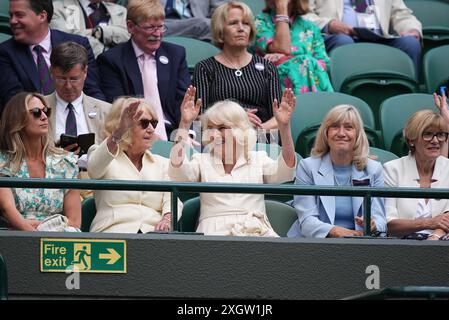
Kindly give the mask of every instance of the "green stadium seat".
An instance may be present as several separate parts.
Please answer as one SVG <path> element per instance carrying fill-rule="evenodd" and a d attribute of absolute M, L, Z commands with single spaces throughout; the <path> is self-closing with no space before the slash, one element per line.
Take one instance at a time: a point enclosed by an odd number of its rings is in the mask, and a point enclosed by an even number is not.
<path fill-rule="evenodd" d="M 379 127 L 379 109 L 382 101 L 390 97 L 401 94 L 418 92 L 419 88 L 413 63 L 409 56 L 400 50 L 395 48 L 384 45 L 371 43 L 357 43 L 339 47 L 330 52 L 331 66 L 330 70 L 332 83 L 335 90 L 344 93 L 358 97 L 367 102 L 373 111 L 377 130 Z"/>
<path fill-rule="evenodd" d="M 370 156 L 373 156 L 373 160 L 379 161 L 382 164 L 389 161 L 394 160 L 399 158 L 397 155 L 389 151 L 373 147 L 370 147 Z"/>
<path fill-rule="evenodd" d="M 265 1 L 263 0 L 242 0 L 242 2 L 243 2 L 249 6 L 254 15 L 255 16 L 256 16 L 263 11 L 262 10 L 265 8 Z"/>
<path fill-rule="evenodd" d="M 427 52 L 424 56 L 423 63 L 424 79 L 428 93 L 432 93 L 436 90 L 438 85 L 443 81 L 449 77 L 449 45 L 445 45 L 431 50 Z M 449 16 L 449 9 L 448 14 Z"/>
<path fill-rule="evenodd" d="M 0 22 L 8 22 L 9 24 L 9 1 L 5 0 L 1 0 L 3 1 L 0 1 Z"/>
<path fill-rule="evenodd" d="M 290 227 L 297 218 L 295 209 L 287 204 L 271 200 L 265 200 L 267 216 L 275 232 L 281 236 L 285 237 Z M 179 224 L 181 232 L 195 232 L 196 230 L 200 213 L 200 198 L 196 197 L 185 202 Z"/>
<path fill-rule="evenodd" d="M 349 104 L 355 106 L 360 113 L 367 133 L 373 146 L 378 147 L 382 147 L 382 143 L 377 131 L 374 130 L 375 126 L 373 112 L 367 103 L 360 99 L 346 94 L 335 92 L 315 92 L 302 94 L 297 96 L 297 104 L 292 119 L 292 135 L 295 146 L 295 150 L 303 157 L 308 157 L 315 138 L 317 129 L 330 109 L 338 105 L 345 104 Z"/>
<path fill-rule="evenodd" d="M 5 41 L 10 39 L 11 37 L 11 35 L 0 32 L 0 43 L 1 43 Z"/>
<path fill-rule="evenodd" d="M 404 141 L 401 146 L 398 144 L 402 135 L 402 130 L 409 117 L 416 112 L 423 109 L 430 109 L 438 113 L 438 110 L 434 104 L 433 96 L 429 94 L 424 94 L 418 93 L 416 94 L 405 94 L 389 98 L 383 102 L 380 108 L 380 122 L 382 135 L 384 142 L 385 149 L 395 153 L 399 156 L 404 156 L 403 152 L 399 152 L 398 150 L 404 150 Z M 392 142 L 396 139 L 395 143 Z"/>
<path fill-rule="evenodd" d="M 291 206 L 287 204 L 276 201 L 269 200 L 265 200 L 266 210 L 268 219 L 275 232 L 282 237 L 286 237 L 289 230 L 291 226 L 297 218 L 297 214 L 295 209 Z"/>
<path fill-rule="evenodd" d="M 8 299 L 8 287 L 7 268 L 6 264 L 1 254 L 0 255 L 0 300 L 4 300 Z"/>
<path fill-rule="evenodd" d="M 81 231 L 84 232 L 89 232 L 91 224 L 96 214 L 96 209 L 95 198 L 93 197 L 89 197 L 85 199 L 84 199 L 81 205 L 82 216 L 81 227 Z"/>
<path fill-rule="evenodd" d="M 173 43 L 182 46 L 186 49 L 186 58 L 190 74 L 193 73 L 194 68 L 197 63 L 205 59 L 218 54 L 220 50 L 211 44 L 207 42 L 191 38 L 176 36 L 168 36 L 164 37 L 164 41 Z"/>
<path fill-rule="evenodd" d="M 424 50 L 427 51 L 439 46 L 449 44 L 449 21 L 448 17 L 449 9 L 449 3 L 444 1 L 414 0 L 406 3 L 409 8 L 413 10 L 413 13 L 422 24 L 423 28 L 423 32 Z"/>

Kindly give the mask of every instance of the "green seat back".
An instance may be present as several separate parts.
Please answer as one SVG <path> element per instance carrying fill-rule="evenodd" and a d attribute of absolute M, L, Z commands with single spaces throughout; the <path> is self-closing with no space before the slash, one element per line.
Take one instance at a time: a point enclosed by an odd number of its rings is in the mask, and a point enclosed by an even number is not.
<path fill-rule="evenodd" d="M 95 198 L 93 197 L 89 197 L 85 199 L 84 199 L 81 205 L 82 216 L 81 229 L 82 232 L 89 232 L 91 224 L 96 214 L 96 209 Z"/>
<path fill-rule="evenodd" d="M 195 232 L 196 230 L 200 213 L 200 197 L 194 197 L 184 202 L 183 207 L 181 218 L 179 220 L 179 231 L 184 232 Z"/>
<path fill-rule="evenodd" d="M 364 123 L 365 127 L 374 129 L 375 125 L 373 113 L 371 109 L 367 103 L 360 99 L 346 94 L 335 92 L 311 92 L 309 93 L 301 94 L 297 96 L 297 102 L 291 123 L 293 141 L 295 144 L 295 151 L 304 157 L 308 154 L 303 151 L 308 149 L 307 144 L 303 144 L 303 141 L 299 138 L 302 131 L 313 126 L 321 124 L 328 111 L 337 105 L 348 104 L 355 106 L 358 110 Z"/>
<path fill-rule="evenodd" d="M 282 237 L 286 237 L 287 233 L 294 222 L 297 218 L 297 214 L 295 209 L 291 206 L 281 202 L 269 200 L 265 200 L 266 210 L 268 219 L 275 232 Z"/>
<path fill-rule="evenodd" d="M 424 49 L 428 50 L 441 45 L 449 44 L 449 21 L 448 17 L 449 7 L 449 3 L 444 1 L 415 0 L 413 1 L 407 1 L 407 6 L 414 11 L 412 12 L 422 24 L 424 45 Z"/>
<path fill-rule="evenodd" d="M 220 50 L 210 43 L 203 41 L 191 38 L 176 36 L 168 36 L 164 37 L 164 41 L 173 43 L 182 46 L 186 49 L 186 58 L 189 70 L 192 73 L 196 64 L 201 61 L 205 59 L 218 54 Z"/>
<path fill-rule="evenodd" d="M 9 22 L 9 1 L 5 0 L 1 0 L 3 1 L 0 1 L 0 22 Z"/>
<path fill-rule="evenodd" d="M 8 286 L 7 269 L 6 264 L 1 254 L 0 255 L 0 300 L 6 300 L 8 297 Z"/>
<path fill-rule="evenodd" d="M 403 130 L 401 129 L 397 131 L 397 132 L 394 136 L 392 142 L 390 150 L 391 152 L 400 157 L 408 155 L 409 151 L 409 148 L 407 144 L 403 135 Z"/>
<path fill-rule="evenodd" d="M 395 48 L 384 45 L 371 43 L 357 43 L 339 47 L 333 50 L 330 55 L 331 59 L 331 79 L 335 90 L 358 97 L 367 102 L 373 112 L 376 123 L 376 128 L 379 128 L 379 108 L 382 101 L 392 96 L 400 94 L 418 92 L 419 88 L 417 81 L 413 62 L 409 56 L 400 50 Z"/>
<path fill-rule="evenodd" d="M 156 140 L 152 145 L 150 149 L 150 151 L 154 154 L 156 154 L 166 158 L 170 158 L 170 153 L 174 143 L 172 141 Z M 186 148 L 187 158 L 188 156 L 189 160 L 196 151 L 193 148 L 188 147 Z"/>
<path fill-rule="evenodd" d="M 392 151 L 392 143 L 393 139 L 398 132 L 402 130 L 409 117 L 416 112 L 423 109 L 429 109 L 438 112 L 437 108 L 434 105 L 433 95 L 427 94 L 405 94 L 397 96 L 388 99 L 383 102 L 380 109 L 380 123 L 381 131 L 384 142 L 384 149 Z"/>
<path fill-rule="evenodd" d="M 265 8 L 265 1 L 261 0 L 242 0 L 242 2 L 247 4 L 250 8 L 254 15 L 255 16 L 256 16 L 263 11 L 262 10 Z"/>
<path fill-rule="evenodd" d="M 286 204 L 277 201 L 265 200 L 267 216 L 275 232 L 285 237 L 290 227 L 297 218 L 296 212 L 294 208 Z M 196 230 L 200 213 L 200 198 L 196 197 L 185 202 L 179 224 L 181 232 L 195 232 Z"/>
<path fill-rule="evenodd" d="M 4 33 L 0 32 L 0 43 L 4 42 L 5 41 L 10 39 L 11 37 L 11 35 Z"/>
<path fill-rule="evenodd" d="M 398 159 L 398 156 L 395 154 L 389 151 L 373 147 L 370 147 L 370 156 L 373 156 L 373 159 L 383 164 L 384 163 L 393 160 Z"/>
<path fill-rule="evenodd" d="M 443 81 L 449 77 L 449 45 L 445 45 L 431 50 L 426 53 L 423 60 L 424 78 L 427 90 L 428 93 L 432 93 L 436 90 L 438 85 Z"/>

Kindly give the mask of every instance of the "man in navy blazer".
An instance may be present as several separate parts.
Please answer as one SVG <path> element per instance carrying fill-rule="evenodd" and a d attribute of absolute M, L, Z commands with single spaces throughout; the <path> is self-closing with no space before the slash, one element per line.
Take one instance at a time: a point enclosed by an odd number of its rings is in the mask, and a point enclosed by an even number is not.
<path fill-rule="evenodd" d="M 0 71 L 2 75 L 0 78 L 0 113 L 10 98 L 20 91 L 31 91 L 44 93 L 40 79 L 36 59 L 33 55 L 32 51 L 35 45 L 40 45 L 43 49 L 42 53 L 49 68 L 50 66 L 49 58 L 51 53 L 51 48 L 63 42 L 69 41 L 73 41 L 82 45 L 87 49 L 89 58 L 88 73 L 84 88 L 84 92 L 89 95 L 104 101 L 104 96 L 99 86 L 99 76 L 93 53 L 87 38 L 55 30 L 51 30 L 49 27 L 53 12 L 53 5 L 51 0 L 10 0 L 10 23 L 13 34 L 12 38 L 0 44 Z"/>
<path fill-rule="evenodd" d="M 159 102 L 163 118 L 161 125 L 165 125 L 166 138 L 170 138 L 170 132 L 178 127 L 180 119 L 180 106 L 185 93 L 190 83 L 190 77 L 187 66 L 185 49 L 177 45 L 161 41 L 166 28 L 164 24 L 165 17 L 164 8 L 157 2 L 142 0 L 131 1 L 128 7 L 127 26 L 132 39 L 127 42 L 120 44 L 99 56 L 97 60 L 101 76 L 101 87 L 106 97 L 107 101 L 111 102 L 117 97 L 125 95 L 138 96 L 144 96 L 156 109 Z M 148 59 L 155 69 L 152 77 L 146 76 L 148 80 L 144 83 L 144 69 L 142 59 Z M 153 85 L 157 89 L 155 94 L 148 95 L 149 88 Z M 161 134 L 156 127 L 156 133 Z"/>

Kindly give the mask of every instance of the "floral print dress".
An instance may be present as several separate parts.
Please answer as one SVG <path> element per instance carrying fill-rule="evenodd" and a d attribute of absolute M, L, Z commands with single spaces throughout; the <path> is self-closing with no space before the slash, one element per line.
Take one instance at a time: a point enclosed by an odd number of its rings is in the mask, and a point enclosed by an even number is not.
<path fill-rule="evenodd" d="M 282 91 L 286 88 L 292 88 L 295 94 L 320 91 L 334 91 L 327 72 L 329 68 L 330 61 L 325 49 L 324 42 L 319 28 L 313 23 L 298 16 L 294 21 L 290 21 L 291 39 L 291 55 L 280 59 L 276 64 L 277 65 Z M 256 54 L 263 56 L 267 53 L 268 45 L 274 41 L 275 31 L 275 13 L 260 13 L 256 19 Z"/>
<path fill-rule="evenodd" d="M 15 188 L 11 188 L 14 197 L 17 210 L 23 215 L 25 219 L 33 219 L 41 221 L 54 214 L 63 214 L 63 207 L 64 195 L 69 190 L 59 189 L 29 188 L 30 189 Z M 76 162 L 75 154 L 71 153 L 69 154 L 57 154 L 47 155 L 46 160 L 45 179 L 76 179 L 78 175 L 78 168 Z M 0 152 L 0 175 L 5 176 L 19 178 L 29 178 L 27 162 L 23 160 L 17 173 L 13 174 L 10 169 L 8 157 L 6 153 Z"/>

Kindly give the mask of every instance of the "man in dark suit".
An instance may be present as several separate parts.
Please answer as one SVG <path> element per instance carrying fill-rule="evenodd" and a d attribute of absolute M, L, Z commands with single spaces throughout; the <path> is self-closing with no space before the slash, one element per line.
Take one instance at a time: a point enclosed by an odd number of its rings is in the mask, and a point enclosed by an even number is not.
<path fill-rule="evenodd" d="M 158 115 L 159 123 L 155 130 L 161 139 L 167 140 L 172 130 L 178 127 L 180 119 L 180 106 L 186 90 L 190 84 L 190 77 L 187 66 L 185 49 L 178 45 L 162 42 L 162 38 L 166 28 L 164 24 L 164 9 L 159 2 L 142 0 L 133 0 L 128 6 L 127 26 L 132 39 L 115 47 L 100 55 L 97 60 L 101 75 L 101 86 L 108 102 L 112 102 L 114 98 L 124 95 L 139 96 L 144 96 L 147 101 L 151 103 Z"/>
<path fill-rule="evenodd" d="M 49 95 L 54 89 L 54 84 L 49 72 L 51 48 L 63 42 L 73 41 L 82 45 L 88 50 L 89 62 L 88 73 L 84 89 L 87 94 L 104 101 L 104 96 L 99 86 L 99 74 L 92 51 L 87 38 L 50 29 L 49 25 L 53 12 L 53 5 L 51 0 L 10 0 L 10 24 L 14 37 L 0 44 L 0 71 L 2 75 L 0 79 L 0 113 L 10 98 L 20 91 L 34 91 Z"/>

